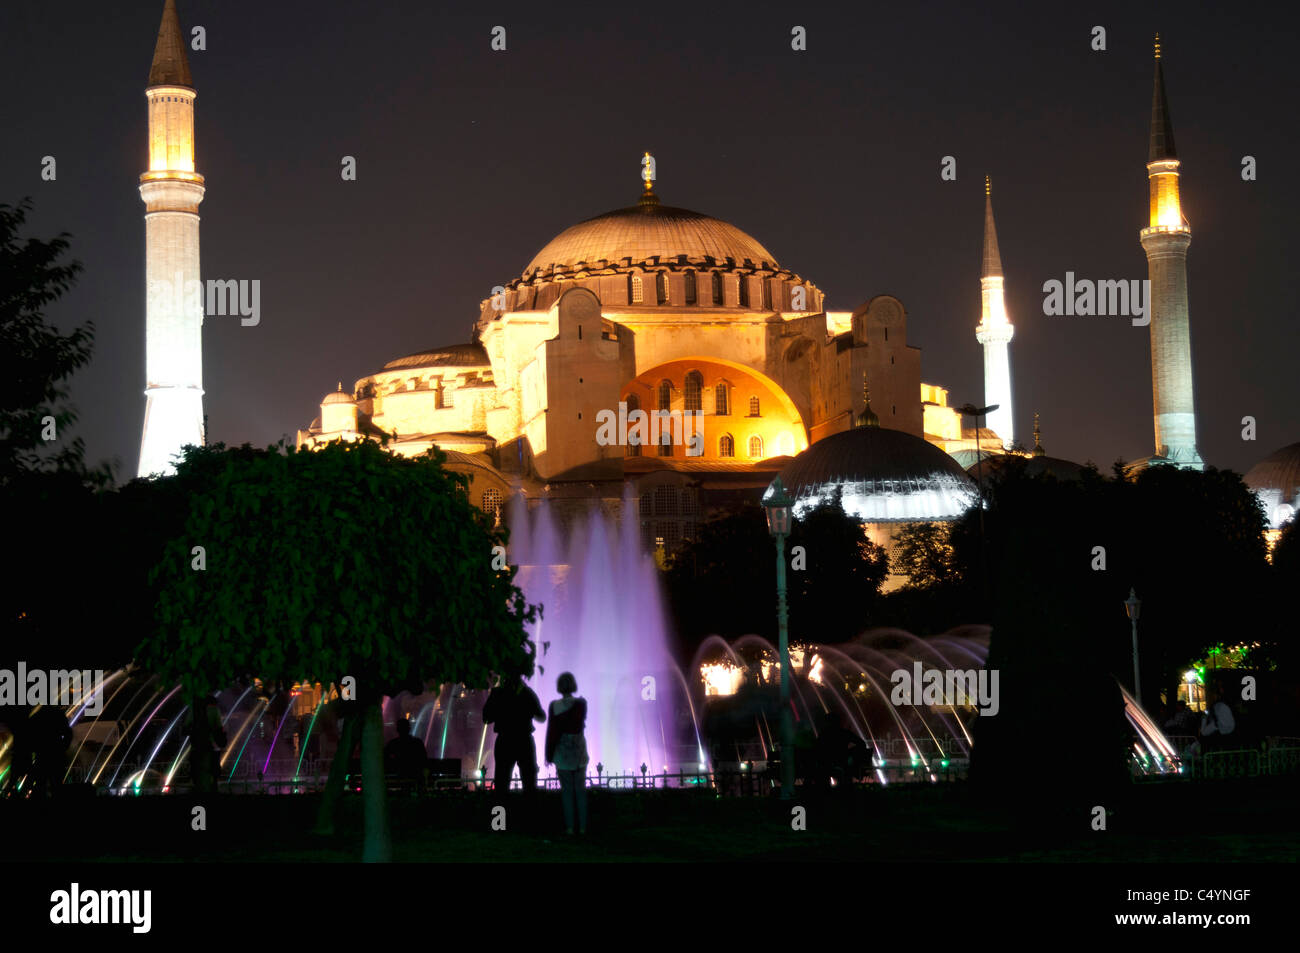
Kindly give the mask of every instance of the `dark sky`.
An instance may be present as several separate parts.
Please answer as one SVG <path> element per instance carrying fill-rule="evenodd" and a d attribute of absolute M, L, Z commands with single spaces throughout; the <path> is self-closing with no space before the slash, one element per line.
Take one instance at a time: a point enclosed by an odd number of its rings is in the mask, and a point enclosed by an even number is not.
<path fill-rule="evenodd" d="M 269 443 L 311 422 L 323 394 L 409 352 L 467 339 L 481 299 L 516 275 L 548 239 L 572 223 L 636 201 L 641 152 L 655 153 L 662 200 L 731 221 L 763 242 L 782 264 L 822 287 L 831 310 L 848 310 L 878 293 L 898 295 L 909 312 L 909 341 L 922 348 L 922 379 L 949 388 L 953 404 L 982 399 L 982 357 L 977 340 L 984 174 L 991 174 L 1014 338 L 1011 348 L 1017 433 L 1026 439 L 1039 410 L 1048 453 L 1103 465 L 1153 451 L 1148 333 L 1117 317 L 1044 317 L 1042 283 L 1050 278 L 1143 279 L 1148 269 L 1137 235 L 1147 218 L 1146 153 L 1152 82 L 1151 35 L 1160 30 L 1191 241 L 1189 287 L 1200 448 L 1208 463 L 1241 470 L 1300 435 L 1294 230 L 1300 195 L 1293 35 L 1238 6 L 1000 4 L 536 4 L 514 11 L 494 5 L 454 14 L 428 2 L 325 3 L 179 0 L 182 25 L 206 27 L 208 51 L 189 53 L 197 92 L 197 168 L 208 179 L 201 232 L 203 277 L 261 280 L 261 325 L 210 316 L 204 326 L 204 369 L 210 441 Z M 34 197 L 33 233 L 70 232 L 86 274 L 52 316 L 65 326 L 93 318 L 98 335 L 93 365 L 76 375 L 73 392 L 91 459 L 117 458 L 126 477 L 135 474 L 144 402 L 144 221 L 136 184 L 146 153 L 145 87 L 163 0 L 106 3 L 6 0 L 0 13 L 1 202 Z M 809 51 L 790 51 L 790 26 L 807 27 Z M 342 155 L 358 157 L 358 182 L 340 180 Z M 57 156 L 58 181 L 40 181 L 41 156 Z M 508 52 L 490 51 L 490 29 L 507 26 Z M 1259 181 L 1241 181 L 1241 156 L 1258 158 Z M 939 180 L 942 156 L 957 157 L 957 182 Z M 1241 441 L 1242 416 L 1258 418 L 1258 442 Z M 1090 29 L 1107 27 L 1107 52 L 1090 51 Z"/>

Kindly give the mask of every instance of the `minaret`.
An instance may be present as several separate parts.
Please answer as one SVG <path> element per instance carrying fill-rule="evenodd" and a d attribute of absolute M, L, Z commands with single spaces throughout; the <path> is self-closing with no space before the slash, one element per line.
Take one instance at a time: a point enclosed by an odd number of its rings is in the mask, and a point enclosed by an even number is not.
<path fill-rule="evenodd" d="M 203 177 L 195 172 L 193 116 L 195 93 L 174 0 L 166 0 L 147 86 L 149 141 L 148 171 L 140 176 L 139 190 L 146 207 L 146 406 L 138 475 L 174 473 L 173 457 L 187 444 L 204 444 L 201 336 L 204 305 L 200 274 L 198 207 L 204 196 Z"/>
<path fill-rule="evenodd" d="M 984 229 L 983 264 L 981 276 L 982 313 L 976 336 L 984 351 L 985 406 L 999 405 L 987 415 L 987 426 L 998 434 L 1005 450 L 1014 443 L 1014 425 L 1008 345 L 1015 333 L 1006 313 L 1003 288 L 1004 279 L 991 201 L 991 180 L 986 176 L 986 199 Z"/>
<path fill-rule="evenodd" d="M 1140 231 L 1140 240 L 1148 259 L 1150 284 L 1149 307 L 1156 459 L 1150 462 L 1166 462 L 1193 469 L 1204 468 L 1196 446 L 1196 424 L 1194 407 L 1185 257 L 1191 240 L 1189 225 L 1182 214 L 1179 199 L 1179 166 L 1164 86 L 1158 33 L 1155 42 L 1155 72 L 1148 163 L 1150 202 L 1150 226 Z"/>

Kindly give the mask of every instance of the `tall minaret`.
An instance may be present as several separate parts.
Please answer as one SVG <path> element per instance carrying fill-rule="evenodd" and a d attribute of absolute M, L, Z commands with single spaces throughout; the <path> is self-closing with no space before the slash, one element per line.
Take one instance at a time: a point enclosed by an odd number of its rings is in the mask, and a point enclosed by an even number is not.
<path fill-rule="evenodd" d="M 166 0 L 146 92 L 148 105 L 149 147 L 148 171 L 140 176 L 139 190 L 146 207 L 146 403 L 139 471 L 140 476 L 174 472 L 173 458 L 185 444 L 204 444 L 201 333 L 204 306 L 200 275 L 198 207 L 204 196 L 203 177 L 196 173 L 193 120 L 195 92 L 174 0 Z"/>
<path fill-rule="evenodd" d="M 1155 41 L 1155 72 L 1148 163 L 1150 202 L 1150 226 L 1140 231 L 1140 240 L 1148 258 L 1150 285 L 1149 306 L 1156 458 L 1187 468 L 1202 469 L 1204 465 L 1197 450 L 1190 341 L 1186 270 L 1186 257 L 1191 238 L 1189 225 L 1182 214 L 1179 199 L 1179 163 L 1164 87 L 1158 34 Z"/>
<path fill-rule="evenodd" d="M 1005 449 L 1014 443 L 1014 425 L 1008 345 L 1015 333 L 1007 315 L 1004 300 L 1003 286 L 1004 280 L 991 201 L 991 182 L 986 176 L 986 199 L 984 229 L 983 264 L 981 277 L 982 313 L 976 336 L 984 351 L 985 406 L 999 405 L 987 417 L 987 426 L 999 436 Z"/>

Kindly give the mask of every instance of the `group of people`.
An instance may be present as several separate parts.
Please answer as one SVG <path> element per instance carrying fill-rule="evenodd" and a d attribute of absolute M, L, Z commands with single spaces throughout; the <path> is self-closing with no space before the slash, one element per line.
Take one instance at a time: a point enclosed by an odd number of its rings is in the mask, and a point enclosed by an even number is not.
<path fill-rule="evenodd" d="M 523 790 L 527 796 L 536 791 L 538 768 L 533 722 L 545 722 L 547 726 L 544 749 L 545 762 L 556 766 L 567 834 L 585 833 L 587 825 L 586 773 L 588 758 L 585 736 L 587 704 L 577 693 L 576 677 L 567 672 L 558 677 L 556 687 L 561 697 L 551 702 L 545 713 L 535 692 L 526 685 L 518 671 L 506 674 L 491 692 L 483 708 L 483 722 L 494 725 L 497 737 L 494 750 L 496 771 L 494 786 L 499 793 L 508 790 L 514 769 L 518 767 Z"/>

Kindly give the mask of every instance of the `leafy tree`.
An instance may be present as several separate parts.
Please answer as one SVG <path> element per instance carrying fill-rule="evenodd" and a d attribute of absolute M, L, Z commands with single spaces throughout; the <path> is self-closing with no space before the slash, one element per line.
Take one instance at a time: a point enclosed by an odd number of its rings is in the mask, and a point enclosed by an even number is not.
<path fill-rule="evenodd" d="M 900 531 L 895 542 L 893 571 L 907 575 L 909 588 L 922 589 L 954 582 L 960 576 L 947 525 L 942 523 L 927 522 L 909 524 Z"/>
<path fill-rule="evenodd" d="M 881 587 L 890 569 L 884 549 L 867 539 L 861 521 L 846 513 L 836 498 L 822 504 L 795 521 L 792 534 L 786 545 L 792 636 L 822 643 L 836 643 L 849 640 L 876 623 Z M 795 547 L 803 547 L 807 569 L 796 569 L 792 554 Z"/>
<path fill-rule="evenodd" d="M 49 241 L 21 236 L 31 204 L 27 199 L 13 206 L 0 203 L 0 488 L 8 489 L 23 474 L 54 471 L 76 472 L 101 485 L 107 478 L 106 471 L 86 471 L 81 439 L 66 441 L 61 437 L 77 418 L 67 398 L 67 383 L 72 374 L 90 361 L 94 332 L 91 321 L 63 335 L 47 322 L 45 311 L 69 290 L 82 269 L 80 262 L 63 260 L 70 246 L 66 232 Z M 52 422 L 55 440 L 47 440 Z M 52 443 L 61 449 L 49 452 Z"/>
<path fill-rule="evenodd" d="M 316 451 L 187 453 L 176 474 L 182 482 L 211 467 L 190 495 L 184 533 L 168 543 L 153 578 L 159 587 L 156 634 L 140 646 L 140 661 L 166 677 L 179 680 L 195 699 L 248 673 L 284 683 L 296 677 L 342 685 L 345 675 L 355 679 L 361 735 L 366 817 L 365 860 L 390 858 L 382 749 L 381 695 L 451 681 L 486 688 L 490 673 L 514 664 L 531 673 L 534 649 L 523 627 L 536 616 L 513 581 L 513 570 L 492 570 L 493 548 L 506 538 L 467 498 L 465 477 L 442 469 L 445 456 L 435 451 L 415 459 L 400 458 L 370 441 L 336 442 Z M 206 569 L 195 569 L 195 547 L 203 547 Z M 352 747 L 346 736 L 339 757 L 346 759 Z"/>
<path fill-rule="evenodd" d="M 761 505 L 752 504 L 704 524 L 697 539 L 674 554 L 667 569 L 668 587 L 677 629 L 683 639 L 683 654 L 689 654 L 707 634 L 731 637 L 752 633 L 776 640 L 775 546 Z M 866 538 L 860 522 L 844 513 L 837 500 L 816 508 L 795 521 L 786 544 L 787 584 L 792 638 L 828 642 L 845 641 L 869 626 L 888 567 L 884 551 Z M 794 549 L 803 546 L 801 561 L 796 561 Z"/>

